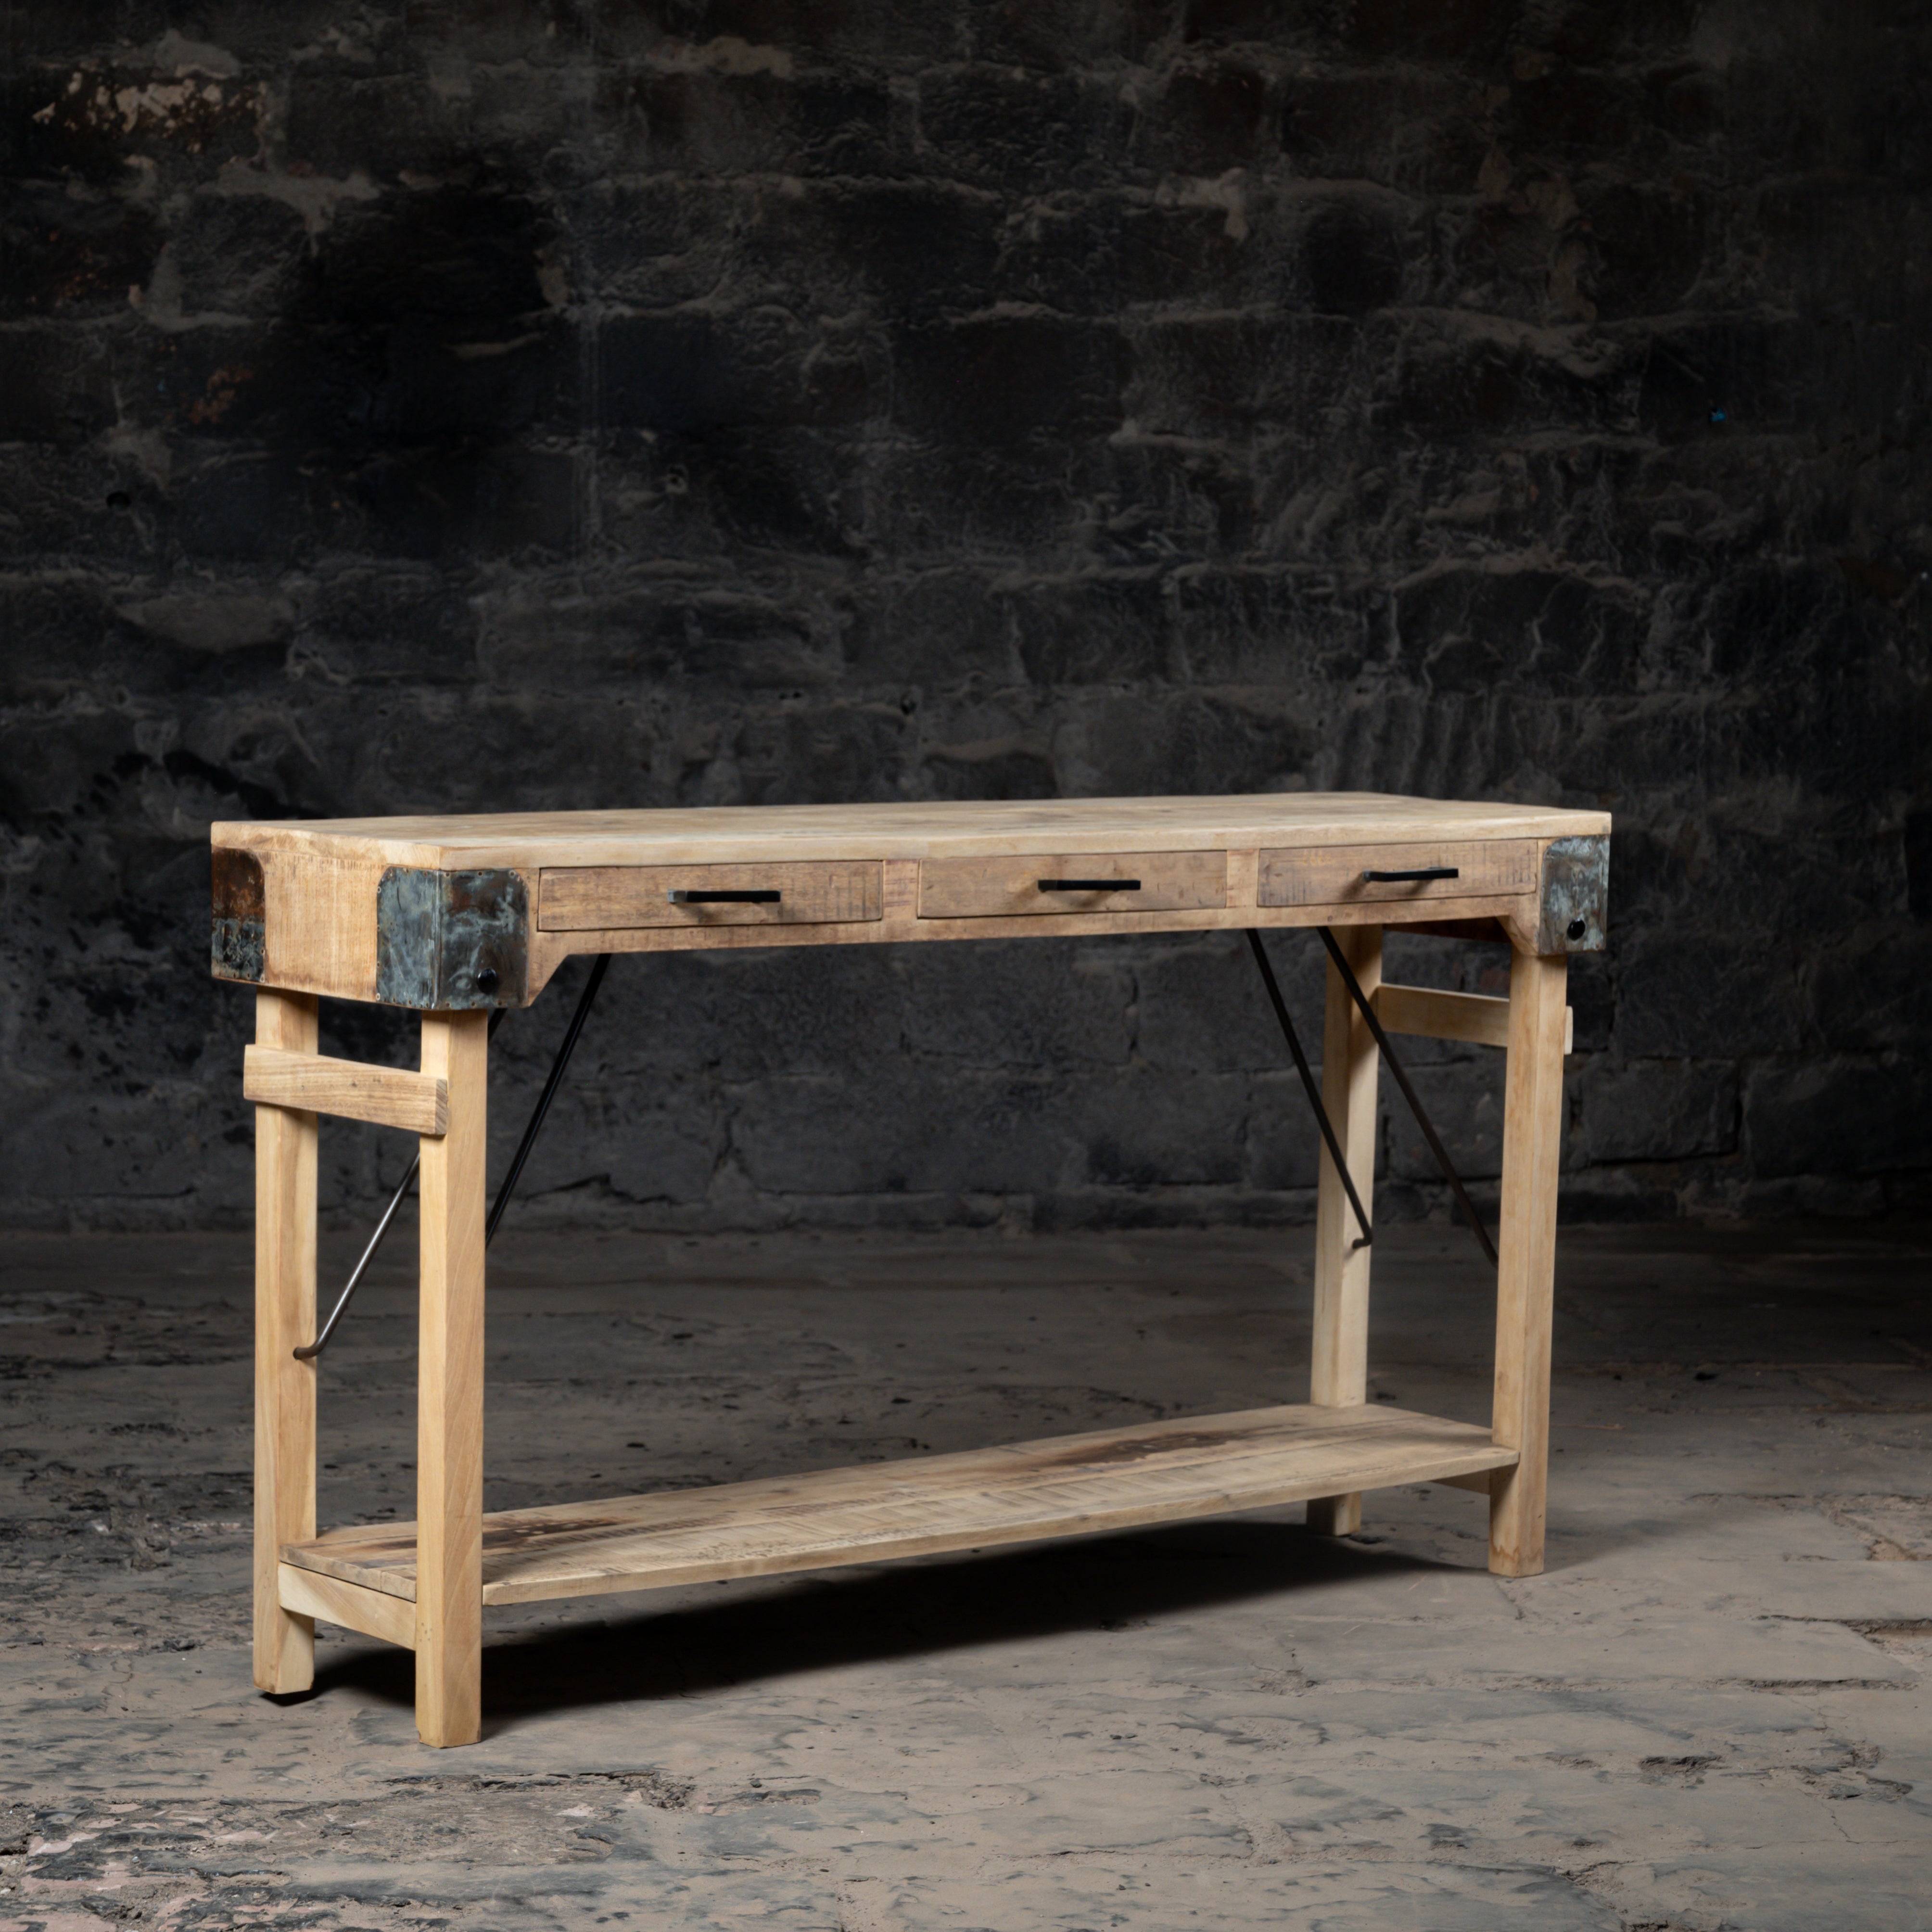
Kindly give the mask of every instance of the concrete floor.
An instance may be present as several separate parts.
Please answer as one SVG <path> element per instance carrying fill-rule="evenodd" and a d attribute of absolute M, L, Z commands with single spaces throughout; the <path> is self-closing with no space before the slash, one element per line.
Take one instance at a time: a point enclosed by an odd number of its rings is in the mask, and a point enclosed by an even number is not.
<path fill-rule="evenodd" d="M 502 1614 L 486 1658 L 484 1742 L 443 1754 L 414 1743 L 406 1655 L 325 1630 L 314 1696 L 276 1704 L 251 1691 L 245 1646 L 250 1347 L 246 1239 L 14 1237 L 0 1244 L 0 1553 L 9 1616 L 0 1660 L 0 1928 L 572 1926 L 1061 1929 L 1297 1925 L 1317 1932 L 1884 1930 L 1932 1925 L 1932 1320 L 1923 1236 L 1804 1228 L 1752 1232 L 1566 1229 L 1562 1242 L 1550 1573 L 1516 1584 L 1487 1576 L 1480 1499 L 1439 1486 L 1372 1496 L 1361 1537 L 1314 1540 L 1282 1512 L 1030 1550 Z M 492 1256 L 491 1506 L 699 1482 L 1298 1397 L 1304 1388 L 1309 1235 L 1297 1232 L 1052 1240 L 505 1238 Z M 1378 1241 L 1375 1390 L 1408 1407 L 1485 1418 L 1489 1317 L 1480 1260 L 1456 1230 L 1390 1228 Z M 394 1271 L 350 1320 L 323 1370 L 323 1521 L 411 1513 L 412 1298 Z"/>

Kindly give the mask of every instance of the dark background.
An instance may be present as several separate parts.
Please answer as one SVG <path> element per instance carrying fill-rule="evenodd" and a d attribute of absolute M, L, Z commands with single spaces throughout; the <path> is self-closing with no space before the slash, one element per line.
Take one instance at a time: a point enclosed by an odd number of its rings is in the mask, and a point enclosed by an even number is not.
<path fill-rule="evenodd" d="M 250 998 L 207 977 L 207 825 L 214 818 L 631 805 L 1355 788 L 1580 804 L 1616 814 L 1610 953 L 1577 964 L 1565 1210 L 1575 1216 L 1874 1212 L 1925 1204 L 1932 1160 L 1932 785 L 1926 747 L 1932 7 L 1683 0 L 1102 0 L 172 4 L 12 2 L 4 22 L 0 247 L 0 1220 L 56 1226 L 234 1222 L 250 1210 L 250 1130 L 238 1079 Z M 1310 1210 L 1314 1142 L 1238 941 L 1214 938 L 619 961 L 520 1212 L 656 1226 L 1298 1219 Z M 1474 1172 L 1495 1172 L 1496 1066 L 1418 1043 L 1418 1078 Z M 496 1137 L 512 1135 L 578 976 L 500 1036 Z M 325 1201 L 358 1208 L 405 1156 L 401 1138 L 343 1125 L 324 1136 Z M 1418 1136 L 1388 1121 L 1383 1212 L 1442 1212 Z M 1408 941 L 1397 972 L 1496 988 L 1498 956 Z M 329 1008 L 326 1046 L 408 1058 L 396 1016 Z M 1276 945 L 1311 1025 L 1320 982 L 1304 935 Z"/>

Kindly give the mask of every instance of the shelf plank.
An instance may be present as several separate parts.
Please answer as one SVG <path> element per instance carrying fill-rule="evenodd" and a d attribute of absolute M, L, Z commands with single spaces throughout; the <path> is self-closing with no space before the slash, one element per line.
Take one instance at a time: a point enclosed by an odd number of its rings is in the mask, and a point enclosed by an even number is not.
<path fill-rule="evenodd" d="M 1028 1443 L 724 1485 L 493 1514 L 483 1519 L 483 1592 L 485 1604 L 577 1597 L 803 1570 L 1206 1516 L 1513 1466 L 1515 1452 L 1493 1445 L 1488 1430 L 1375 1404 L 1343 1408 L 1294 1405 L 1085 1432 Z M 416 1595 L 415 1526 L 349 1526 L 282 1549 L 285 1562 L 407 1600 Z"/>

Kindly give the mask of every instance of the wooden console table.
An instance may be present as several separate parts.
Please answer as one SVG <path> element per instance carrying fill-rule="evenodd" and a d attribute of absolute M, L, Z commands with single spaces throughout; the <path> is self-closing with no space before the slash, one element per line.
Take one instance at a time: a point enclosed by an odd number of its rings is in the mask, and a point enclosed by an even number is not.
<path fill-rule="evenodd" d="M 1542 1568 L 1552 1280 L 1566 1027 L 1566 955 L 1603 946 L 1610 819 L 1604 813 L 1349 794 L 654 810 L 214 826 L 214 973 L 258 988 L 244 1090 L 257 1107 L 254 1681 L 273 1694 L 310 1686 L 316 1617 L 414 1648 L 418 1732 L 428 1744 L 460 1744 L 479 1736 L 482 1618 L 485 1606 L 760 1575 L 1074 1534 L 1306 1501 L 1310 1523 L 1336 1534 L 1356 1528 L 1363 1490 L 1433 1480 L 1489 1494 L 1491 1569 L 1520 1576 Z M 1280 928 L 1327 928 L 1332 940 L 1319 1094 L 1348 1177 L 1324 1150 L 1319 1174 L 1310 1401 L 812 1474 L 487 1514 L 482 1510 L 487 1043 L 492 1009 L 528 1006 L 569 954 Z M 1366 1402 L 1369 1258 L 1348 1194 L 1371 1195 L 1379 1055 L 1369 1012 L 1384 1031 L 1492 1043 L 1508 1048 L 1492 1420 L 1486 1429 Z M 417 1522 L 316 1531 L 316 1250 L 317 1115 L 386 1124 L 420 1136 L 420 1326 Z M 1513 949 L 1507 1001 L 1382 983 L 1382 932 L 1390 926 L 1507 940 Z M 318 1054 L 317 997 L 400 1005 L 422 1012 L 419 1069 L 376 1067 Z"/>

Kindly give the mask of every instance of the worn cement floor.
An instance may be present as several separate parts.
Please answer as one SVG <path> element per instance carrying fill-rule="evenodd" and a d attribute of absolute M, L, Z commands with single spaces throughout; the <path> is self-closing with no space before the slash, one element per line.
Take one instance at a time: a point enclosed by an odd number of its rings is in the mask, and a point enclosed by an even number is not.
<path fill-rule="evenodd" d="M 325 1630 L 314 1696 L 278 1704 L 251 1691 L 244 1642 L 249 1442 L 248 1244 L 239 1238 L 12 1238 L 0 1244 L 0 1549 L 7 1610 L 0 1681 L 0 1928 L 613 1926 L 1025 1932 L 1295 1925 L 1316 1932 L 1894 1931 L 1932 1925 L 1932 1240 L 1908 1233 L 1567 1229 L 1562 1245 L 1550 1572 L 1515 1584 L 1486 1575 L 1480 1500 L 1439 1486 L 1372 1497 L 1363 1536 L 1328 1544 L 1278 1513 L 1021 1550 L 502 1615 L 486 1659 L 484 1742 L 442 1754 L 414 1743 L 405 1655 Z M 1298 1396 L 1304 1384 L 1309 1237 L 1294 1232 L 1052 1240 L 506 1238 L 493 1254 L 489 1469 L 492 1506 L 803 1468 Z M 1394 1228 L 1378 1240 L 1375 1390 L 1408 1407 L 1485 1416 L 1488 1310 L 1480 1262 L 1456 1231 Z M 350 1321 L 323 1370 L 324 1522 L 410 1512 L 412 1298 L 394 1272 Z"/>

